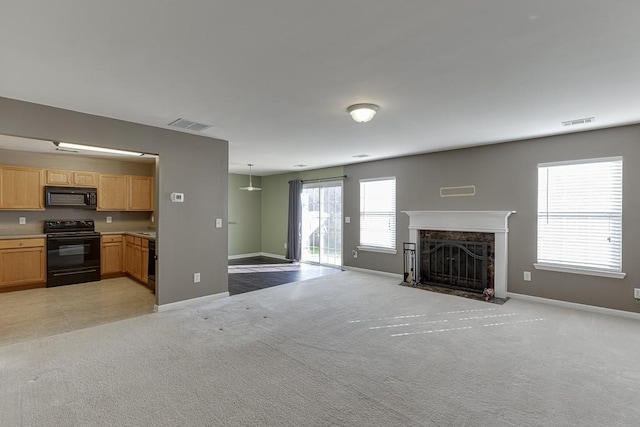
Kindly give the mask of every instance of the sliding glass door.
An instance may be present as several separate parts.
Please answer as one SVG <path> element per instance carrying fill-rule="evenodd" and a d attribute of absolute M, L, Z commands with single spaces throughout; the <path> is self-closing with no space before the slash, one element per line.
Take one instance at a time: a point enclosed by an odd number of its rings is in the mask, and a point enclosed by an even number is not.
<path fill-rule="evenodd" d="M 324 183 L 304 183 L 302 194 L 302 261 L 338 266 L 342 266 L 342 182 L 326 182 Z"/>

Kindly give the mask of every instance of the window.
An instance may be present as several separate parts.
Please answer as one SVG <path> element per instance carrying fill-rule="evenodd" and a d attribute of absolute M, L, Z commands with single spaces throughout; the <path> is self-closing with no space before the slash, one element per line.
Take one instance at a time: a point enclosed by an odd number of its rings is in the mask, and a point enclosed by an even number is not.
<path fill-rule="evenodd" d="M 360 244 L 359 249 L 396 254 L 396 179 L 392 178 L 380 178 L 360 181 Z"/>
<path fill-rule="evenodd" d="M 538 218 L 537 261 L 536 268 L 556 271 L 571 272 L 609 277 L 623 278 L 621 250 L 622 244 L 622 157 L 567 162 L 540 164 L 538 168 Z"/>

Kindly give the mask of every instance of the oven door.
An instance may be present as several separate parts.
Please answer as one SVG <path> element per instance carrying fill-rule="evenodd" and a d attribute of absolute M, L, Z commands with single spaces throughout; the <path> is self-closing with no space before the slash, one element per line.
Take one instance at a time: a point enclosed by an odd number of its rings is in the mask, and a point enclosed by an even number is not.
<path fill-rule="evenodd" d="M 47 242 L 47 273 L 48 277 L 47 284 L 48 287 L 77 283 L 100 280 L 100 239 L 99 235 L 49 235 Z"/>

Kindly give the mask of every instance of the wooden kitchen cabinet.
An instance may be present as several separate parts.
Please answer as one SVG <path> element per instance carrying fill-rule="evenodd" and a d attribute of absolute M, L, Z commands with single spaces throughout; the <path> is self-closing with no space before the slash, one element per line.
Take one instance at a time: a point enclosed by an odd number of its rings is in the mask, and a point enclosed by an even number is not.
<path fill-rule="evenodd" d="M 66 170 L 61 170 L 47 169 L 45 172 L 45 184 L 53 186 L 63 186 L 86 187 L 97 187 L 98 183 L 98 174 L 94 172 L 85 172 Z"/>
<path fill-rule="evenodd" d="M 142 281 L 142 239 L 139 237 L 125 236 L 125 260 L 126 258 L 125 266 L 127 274 L 141 281 Z"/>
<path fill-rule="evenodd" d="M 116 175 L 104 174 L 99 174 L 98 181 L 98 210 L 109 211 L 153 211 L 154 190 L 153 178 L 146 176 Z"/>
<path fill-rule="evenodd" d="M 0 209 L 39 210 L 44 209 L 43 176 L 43 169 L 11 166 L 0 166 Z"/>
<path fill-rule="evenodd" d="M 120 175 L 100 174 L 98 180 L 98 185 L 97 189 L 98 197 L 98 203 L 97 210 L 112 211 L 126 211 L 128 206 L 127 185 L 127 180 L 125 175 Z"/>
<path fill-rule="evenodd" d="M 122 274 L 125 270 L 124 265 L 124 254 L 123 235 L 105 235 L 101 237 L 101 275 L 105 276 Z"/>
<path fill-rule="evenodd" d="M 53 186 L 71 186 L 73 182 L 73 172 L 65 170 L 55 170 L 47 169 L 45 172 L 45 184 Z"/>
<path fill-rule="evenodd" d="M 125 270 L 127 274 L 146 285 L 148 284 L 149 243 L 149 240 L 144 238 L 125 235 Z"/>
<path fill-rule="evenodd" d="M 73 171 L 73 185 L 83 187 L 97 187 L 98 183 L 98 174 L 93 172 L 81 172 Z"/>
<path fill-rule="evenodd" d="M 128 210 L 151 211 L 153 210 L 153 195 L 154 191 L 153 184 L 153 178 L 145 176 L 127 176 L 128 196 Z"/>
<path fill-rule="evenodd" d="M 12 239 L 0 240 L 0 287 L 11 287 L 16 286 L 42 283 L 46 282 L 45 238 L 30 238 L 28 239 Z"/>

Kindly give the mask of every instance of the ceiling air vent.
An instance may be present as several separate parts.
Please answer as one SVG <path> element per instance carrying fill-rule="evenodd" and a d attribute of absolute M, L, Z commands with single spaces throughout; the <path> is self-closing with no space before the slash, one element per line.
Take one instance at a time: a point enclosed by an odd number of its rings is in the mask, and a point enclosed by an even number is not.
<path fill-rule="evenodd" d="M 595 121 L 595 117 L 587 117 L 589 118 L 585 118 L 567 121 L 562 122 L 562 125 L 566 127 L 570 126 L 593 123 Z"/>
<path fill-rule="evenodd" d="M 168 124 L 168 126 L 176 127 L 181 129 L 185 129 L 198 132 L 207 129 L 211 127 L 211 125 L 208 125 L 191 121 L 184 119 L 180 118 Z"/>

